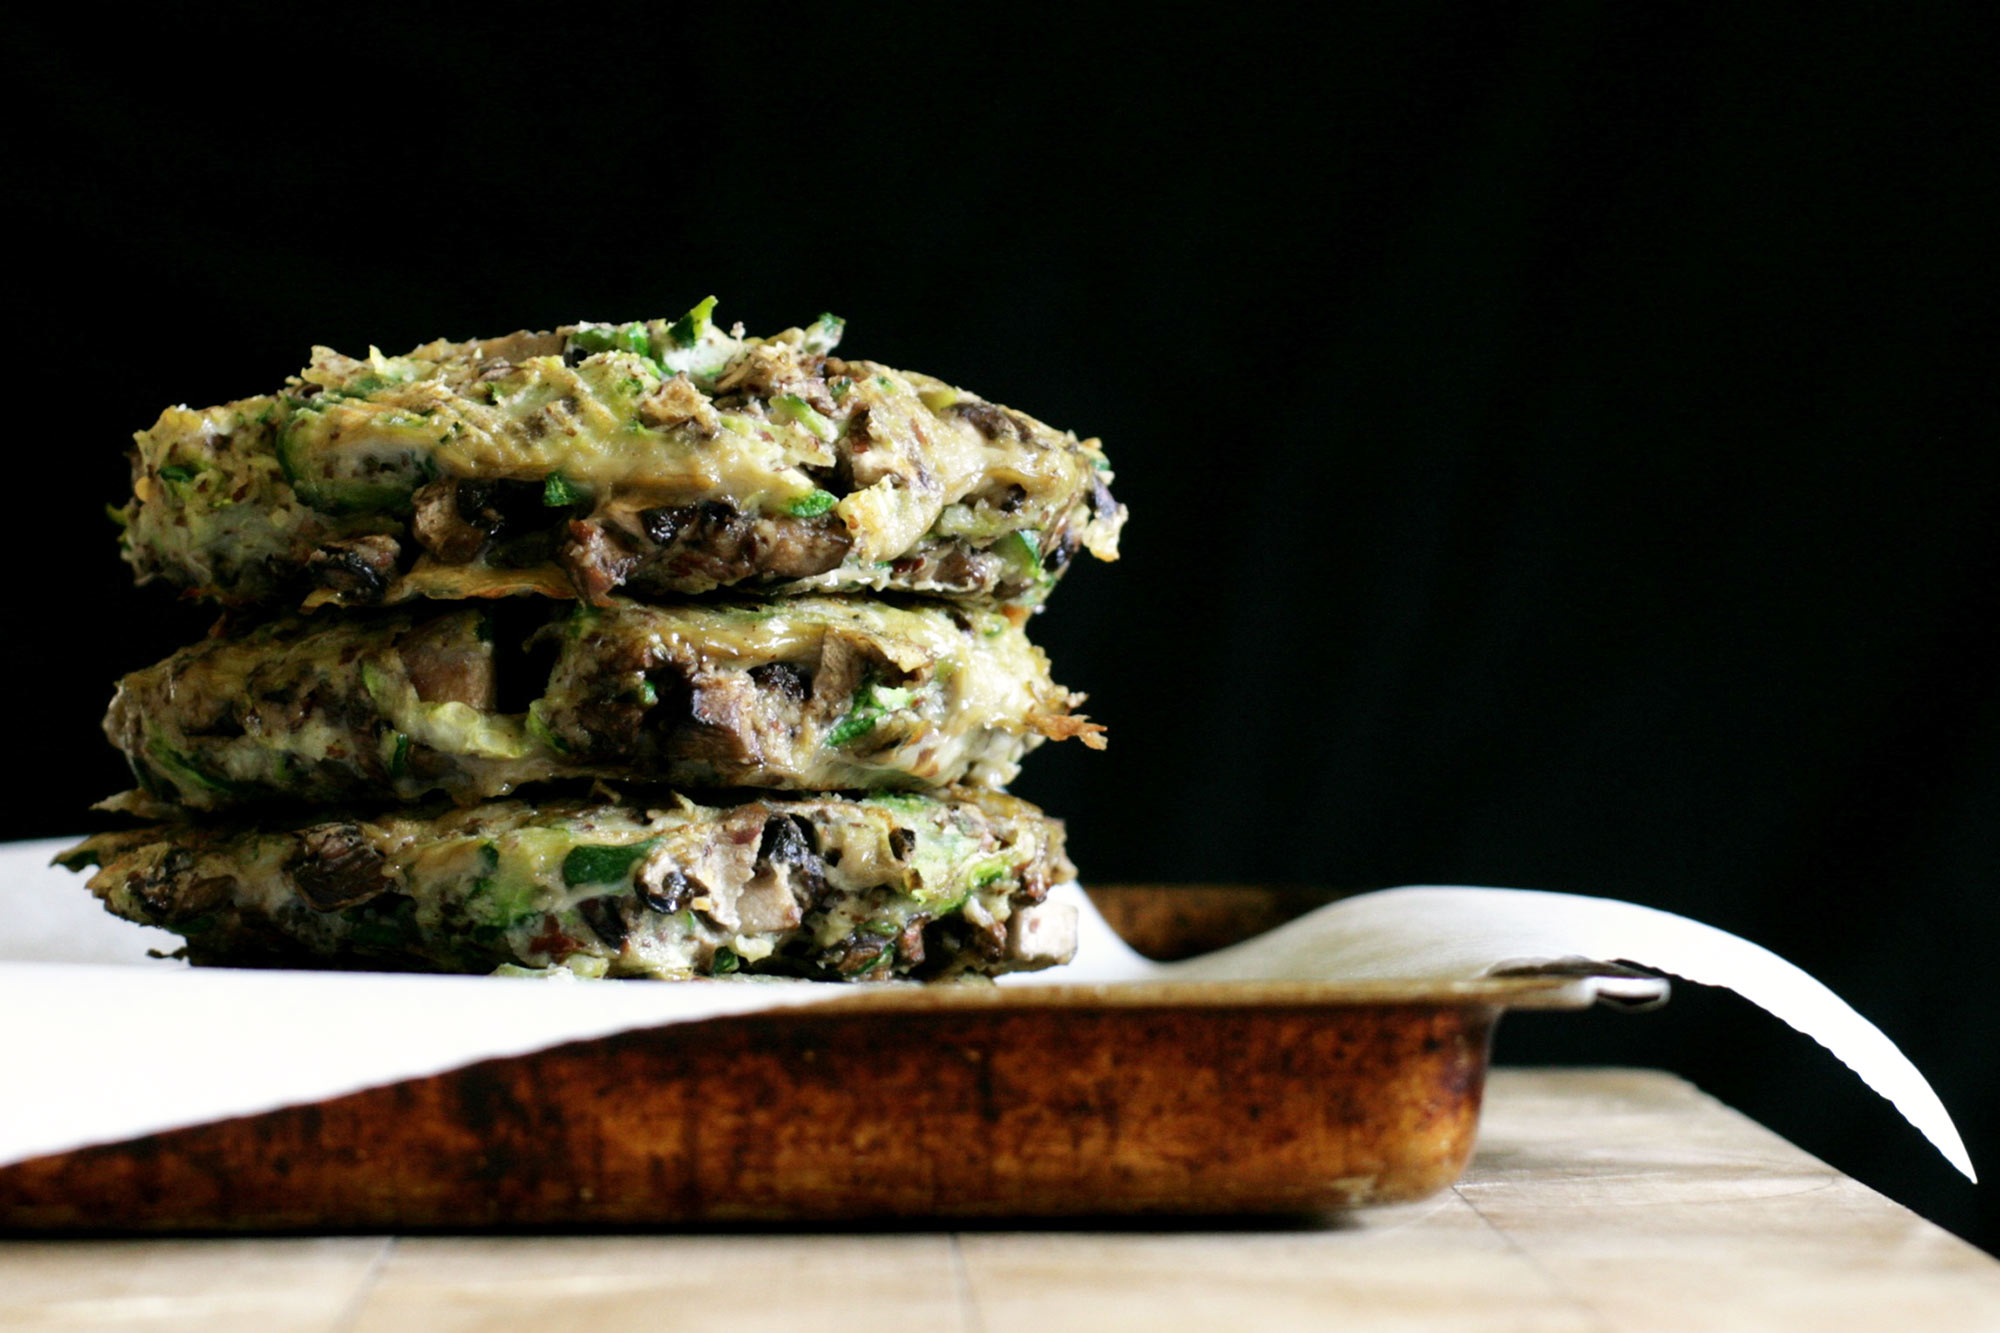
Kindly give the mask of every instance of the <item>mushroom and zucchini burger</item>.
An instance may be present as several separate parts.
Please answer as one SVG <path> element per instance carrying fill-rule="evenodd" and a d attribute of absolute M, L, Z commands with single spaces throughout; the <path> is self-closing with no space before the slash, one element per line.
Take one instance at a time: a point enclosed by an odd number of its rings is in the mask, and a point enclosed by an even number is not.
<path fill-rule="evenodd" d="M 1102 448 L 931 377 L 832 355 L 844 326 L 832 317 L 764 339 L 720 330 L 707 300 L 680 320 L 573 326 L 476 342 L 432 342 L 401 356 L 345 357 L 324 348 L 280 391 L 201 410 L 171 408 L 135 439 L 133 500 L 119 513 L 139 581 L 160 578 L 223 603 L 359 604 L 532 593 L 600 600 L 617 591 L 647 599 L 699 595 L 724 587 L 757 594 L 893 591 L 985 604 L 1036 605 L 1080 549 L 1111 560 L 1125 512 L 1111 497 Z"/>
<path fill-rule="evenodd" d="M 400 810 L 253 826 L 188 823 L 97 835 L 69 855 L 101 865 L 90 886 L 117 915 L 181 934 L 195 963 L 459 971 L 565 968 L 576 975 L 665 978 L 757 972 L 830 980 L 951 977 L 1047 967 L 1073 950 L 1073 924 L 1045 895 L 1075 872 L 1063 854 L 1061 826 L 1027 803 L 1003 794 L 969 789 L 940 795 L 786 796 L 711 808 L 677 793 L 663 803 L 508 800 L 460 809 Z"/>
<path fill-rule="evenodd" d="M 763 339 L 715 325 L 712 297 L 678 319 L 574 326 L 353 359 L 321 348 L 283 390 L 206 409 L 172 408 L 134 438 L 132 499 L 114 513 L 139 582 L 162 580 L 223 609 L 208 637 L 120 681 L 104 726 L 138 785 L 103 805 L 151 822 L 95 836 L 63 857 L 113 913 L 180 933 L 195 964 L 505 972 L 667 978 L 761 973 L 838 980 L 986 976 L 1066 961 L 1075 924 L 1046 894 L 1072 875 L 1059 822 L 1004 792 L 1027 752 L 1048 739 L 1105 743 L 1022 628 L 1080 551 L 1114 560 L 1125 515 L 1100 446 L 930 377 L 833 355 L 843 324 L 831 317 Z"/>

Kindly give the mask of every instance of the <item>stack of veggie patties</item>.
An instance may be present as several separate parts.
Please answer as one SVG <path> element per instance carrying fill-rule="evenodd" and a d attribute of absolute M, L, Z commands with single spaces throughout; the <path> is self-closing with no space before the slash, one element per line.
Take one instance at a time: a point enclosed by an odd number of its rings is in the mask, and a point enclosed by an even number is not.
<path fill-rule="evenodd" d="M 987 975 L 1063 962 L 1074 947 L 1074 914 L 1047 894 L 1072 875 L 1060 823 L 1004 791 L 1024 754 L 1047 738 L 1103 742 L 1022 628 L 1079 550 L 1113 560 L 1123 518 L 1100 447 L 935 379 L 836 356 L 838 319 L 760 339 L 714 325 L 711 298 L 679 320 L 571 327 L 355 360 L 321 348 L 283 391 L 204 410 L 172 408 L 136 439 L 133 499 L 118 515 L 139 581 L 162 580 L 225 608 L 210 637 L 122 680 L 105 724 L 140 786 L 106 805 L 154 822 L 93 837 L 65 857 L 113 913 L 178 933 L 195 963 L 684 977 L 746 972 L 833 979 Z"/>

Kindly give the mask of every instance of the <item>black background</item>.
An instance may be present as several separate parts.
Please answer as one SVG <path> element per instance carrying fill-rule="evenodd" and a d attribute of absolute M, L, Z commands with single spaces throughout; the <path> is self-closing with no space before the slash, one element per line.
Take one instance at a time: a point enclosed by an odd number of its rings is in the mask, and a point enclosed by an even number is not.
<path fill-rule="evenodd" d="M 989 20 L 862 10 L 483 8 L 446 17 L 326 10 L 281 29 L 255 5 L 116 22 L 85 8 L 13 29 L 8 126 L 11 289 L 9 552 L 15 617 L 3 653 L 17 755 L 0 835 L 71 832 L 125 774 L 94 728 L 113 679 L 200 632 L 201 612 L 128 582 L 100 508 L 125 494 L 123 443 L 171 401 L 202 405 L 273 388 L 319 342 L 352 352 L 574 321 L 675 315 L 709 293 L 754 333 L 840 312 L 851 354 L 927 371 L 1106 442 L 1134 516 L 1117 566 L 1081 560 L 1035 632 L 1113 735 L 1108 754 L 1045 748 L 1016 788 L 1066 817 L 1087 880 L 1506 884 L 1622 896 L 1736 929 L 1805 965 L 1875 1018 L 1930 1073 L 1984 1167 L 2000 1172 L 1994 1044 L 2000 789 L 1992 209 L 1994 32 L 1971 6 L 1793 14 L 1609 4 L 1389 6 L 1296 22 L 1248 7 L 1090 23 L 1081 7 Z M 1661 1014 L 1512 1018 L 1500 1054 L 1513 1061 L 1654 1064 L 1681 1072 L 1822 1156 L 1991 1249 L 2000 1244 L 2000 1195 L 1967 1186 L 1829 1058 L 1735 998 L 1685 985 Z"/>

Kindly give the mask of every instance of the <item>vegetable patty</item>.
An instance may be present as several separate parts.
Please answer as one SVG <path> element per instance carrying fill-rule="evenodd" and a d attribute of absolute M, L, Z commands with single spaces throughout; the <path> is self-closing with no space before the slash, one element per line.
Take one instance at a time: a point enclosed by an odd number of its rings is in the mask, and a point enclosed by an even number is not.
<path fill-rule="evenodd" d="M 1126 510 L 1110 496 L 1108 464 L 1100 447 L 927 376 L 832 356 L 843 325 L 833 317 L 765 339 L 715 326 L 711 298 L 679 320 L 574 327 L 353 359 L 322 348 L 282 392 L 200 410 L 172 407 L 135 440 L 132 501 L 120 511 L 127 555 L 142 583 L 159 577 L 222 603 L 362 604 L 538 593 L 603 601 L 616 591 L 644 597 L 701 594 L 723 586 L 762 595 L 837 590 L 892 590 L 1023 607 L 1040 603 L 1079 548 L 1113 560 Z"/>
<path fill-rule="evenodd" d="M 73 869 L 99 866 L 88 886 L 112 913 L 181 934 L 194 964 L 479 972 L 560 967 L 582 976 L 681 978 L 745 972 L 848 981 L 1000 973 L 1066 962 L 1074 948 L 1074 911 L 1044 901 L 1050 887 L 1075 875 L 1063 851 L 1063 827 L 1027 803 L 998 793 L 968 791 L 941 798 L 913 795 L 760 800 L 716 809 L 664 793 L 659 804 L 507 801 L 465 809 L 339 817 L 274 829 L 177 824 L 95 835 L 59 859 Z"/>
<path fill-rule="evenodd" d="M 1051 682 L 1044 654 L 998 611 L 942 606 L 900 607 L 863 599 L 806 597 L 749 603 L 486 606 L 291 617 L 199 642 L 121 681 L 104 726 L 148 795 L 204 812 L 263 802 L 415 801 L 438 791 L 469 805 L 545 779 L 597 778 L 699 787 L 744 786 L 800 790 L 925 789 L 963 782 L 997 788 L 1013 778 L 1023 754 L 1046 738 L 1076 735 L 1099 747 L 1098 726 L 1069 712 L 1081 699 Z"/>

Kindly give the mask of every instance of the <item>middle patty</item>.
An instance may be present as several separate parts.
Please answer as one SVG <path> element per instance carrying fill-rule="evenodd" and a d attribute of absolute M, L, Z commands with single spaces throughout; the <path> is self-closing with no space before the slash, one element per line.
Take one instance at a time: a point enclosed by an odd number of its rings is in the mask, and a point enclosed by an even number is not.
<path fill-rule="evenodd" d="M 569 778 L 816 790 L 925 788 L 960 782 L 999 787 L 1014 776 L 1021 756 L 1045 737 L 1077 736 L 1100 748 L 1099 727 L 1069 712 L 1081 699 L 1051 682 L 1044 654 L 1001 614 L 962 608 L 916 608 L 834 598 L 792 598 L 779 603 L 565 606 L 541 623 L 509 624 L 518 605 L 321 618 L 291 617 L 201 642 L 121 681 L 104 726 L 149 795 L 203 811 L 267 801 L 415 800 L 438 790 L 465 804 L 507 794 L 522 783 Z"/>

